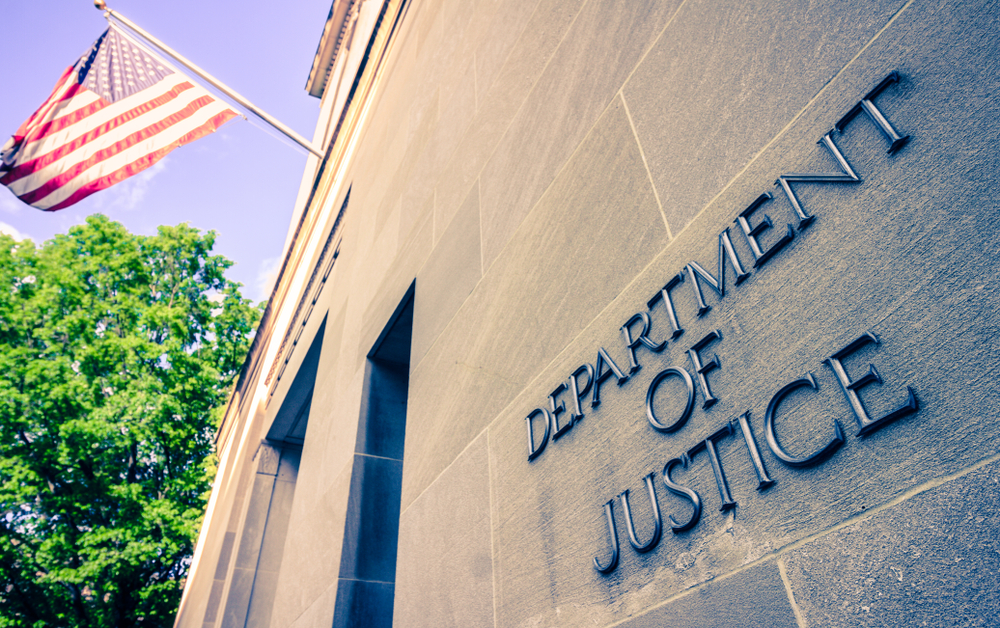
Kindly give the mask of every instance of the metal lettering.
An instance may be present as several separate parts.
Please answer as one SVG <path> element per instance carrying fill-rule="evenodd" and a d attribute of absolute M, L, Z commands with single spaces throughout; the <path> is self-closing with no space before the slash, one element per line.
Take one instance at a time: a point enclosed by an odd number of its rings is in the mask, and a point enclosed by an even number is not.
<path fill-rule="evenodd" d="M 884 79 L 835 124 L 835 128 L 842 133 L 848 124 L 859 114 L 864 112 L 869 119 L 873 121 L 890 142 L 889 155 L 902 148 L 909 141 L 909 136 L 901 136 L 882 113 L 875 105 L 873 101 L 878 95 L 890 85 L 899 81 L 900 77 L 897 71 L 893 71 Z"/>
<path fill-rule="evenodd" d="M 552 431 L 552 439 L 556 440 L 566 433 L 574 425 L 572 414 L 569 420 L 565 425 L 560 426 L 558 420 L 559 415 L 565 412 L 565 402 L 559 401 L 558 406 L 556 402 L 560 394 L 567 389 L 567 384 L 563 381 L 549 396 L 549 400 L 551 415 Z"/>
<path fill-rule="evenodd" d="M 646 397 L 646 407 L 647 419 L 653 428 L 664 433 L 671 433 L 680 429 L 690 417 L 694 405 L 695 391 L 692 377 L 684 368 L 672 367 L 660 371 L 653 379 L 649 386 Z M 687 400 L 685 408 L 680 417 L 669 425 L 662 424 L 655 415 L 653 407 L 653 401 L 659 386 L 664 380 L 671 376 L 680 378 L 684 381 L 687 391 Z"/>
<path fill-rule="evenodd" d="M 627 489 L 619 495 L 626 522 L 626 527 L 632 547 L 639 553 L 645 553 L 655 548 L 660 540 L 662 531 L 662 521 L 653 483 L 653 472 L 644 477 L 650 500 L 654 524 L 654 528 L 650 539 L 645 543 L 640 543 L 637 538 L 634 527 L 631 511 L 628 500 L 629 490 Z"/>
<path fill-rule="evenodd" d="M 759 481 L 757 488 L 758 491 L 762 491 L 776 483 L 769 476 L 762 460 L 759 449 L 749 423 L 750 412 L 748 411 L 736 419 L 731 421 L 730 424 L 734 430 L 737 424 L 742 434 L 749 454 Z"/>
<path fill-rule="evenodd" d="M 812 222 L 815 217 L 805 212 L 791 187 L 790 183 L 806 182 L 811 183 L 859 183 L 861 180 L 851 167 L 831 138 L 832 131 L 823 136 L 818 144 L 825 146 L 841 168 L 842 173 L 788 173 L 779 177 L 776 182 L 783 190 L 799 219 L 798 229 L 802 230 Z"/>
<path fill-rule="evenodd" d="M 525 418 L 527 426 L 529 452 L 528 457 L 529 462 L 535 459 L 544 451 L 549 439 L 551 428 L 551 417 L 548 411 L 543 408 L 537 408 L 530 413 Z M 533 419 L 540 415 L 544 417 L 544 432 L 540 444 L 536 446 L 534 440 L 533 425 Z"/>
<path fill-rule="evenodd" d="M 693 510 L 691 517 L 686 523 L 680 524 L 669 514 L 668 520 L 674 533 L 678 534 L 689 530 L 697 524 L 700 518 L 702 510 L 702 504 L 700 496 L 695 490 L 672 481 L 671 474 L 673 468 L 680 464 L 685 470 L 689 467 L 690 459 L 686 453 L 680 457 L 672 459 L 665 464 L 663 471 L 663 476 L 665 484 L 671 493 L 688 501 L 692 504 Z"/>
<path fill-rule="evenodd" d="M 845 441 L 843 431 L 838 421 L 834 420 L 834 437 L 827 445 L 810 455 L 802 457 L 795 457 L 782 448 L 777 439 L 774 428 L 774 418 L 778 407 L 782 400 L 792 392 L 800 388 L 809 387 L 816 391 L 818 387 L 812 373 L 807 373 L 805 377 L 793 381 L 782 388 L 773 396 L 768 405 L 765 416 L 765 429 L 766 439 L 773 454 L 785 464 L 791 467 L 801 468 L 819 464 L 831 456 Z"/>
<path fill-rule="evenodd" d="M 773 197 L 770 193 L 766 192 L 761 195 L 739 214 L 735 221 L 740 226 L 755 257 L 754 268 L 759 268 L 794 238 L 794 232 L 791 224 L 787 224 L 787 233 L 778 240 L 766 251 L 762 250 L 757 239 L 762 232 L 774 226 L 770 217 L 765 214 L 762 221 L 755 226 L 750 225 L 749 218 L 761 205 Z"/>
<path fill-rule="evenodd" d="M 873 383 L 883 384 L 883 380 L 873 365 L 869 363 L 869 369 L 867 373 L 857 380 L 852 380 L 842 363 L 843 359 L 868 344 L 879 344 L 878 338 L 869 331 L 833 355 L 825 361 L 833 370 L 852 409 L 859 427 L 858 436 L 863 437 L 898 419 L 916 413 L 919 408 L 914 392 L 910 386 L 906 386 L 908 398 L 903 406 L 878 419 L 870 419 L 857 391 L 866 386 Z"/>
<path fill-rule="evenodd" d="M 602 346 L 598 352 L 598 357 L 595 366 L 595 375 L 592 388 L 593 390 L 591 406 L 596 407 L 601 403 L 600 396 L 600 387 L 613 373 L 617 378 L 617 385 L 622 385 L 628 378 L 610 357 Z"/>
<path fill-rule="evenodd" d="M 596 557 L 593 558 L 593 564 L 596 570 L 603 574 L 611 573 L 617 567 L 619 560 L 619 542 L 614 520 L 613 509 L 614 500 L 613 498 L 604 505 L 604 510 L 608 527 L 612 553 L 607 565 L 602 566 Z"/>
<path fill-rule="evenodd" d="M 636 359 L 636 350 L 640 345 L 654 352 L 660 352 L 666 347 L 667 342 L 663 341 L 658 344 L 655 343 L 648 338 L 648 334 L 650 330 L 651 323 L 649 315 L 644 312 L 639 312 L 630 318 L 621 328 L 622 333 L 628 350 L 630 363 L 630 369 L 629 373 L 633 374 L 641 368 Z M 631 335 L 631 327 L 638 322 L 642 322 L 642 328 L 638 336 L 634 340 Z"/>
<path fill-rule="evenodd" d="M 703 449 L 708 453 L 722 503 L 719 511 L 725 511 L 734 508 L 737 504 L 733 499 L 729 491 L 727 482 L 716 447 L 716 441 L 723 437 L 732 435 L 732 427 L 727 422 L 724 426 L 704 440 L 698 443 L 687 452 L 688 457 L 692 458 Z"/>
<path fill-rule="evenodd" d="M 699 264 L 693 261 L 688 264 L 685 269 L 688 275 L 699 306 L 698 313 L 699 318 L 712 308 L 705 303 L 699 279 L 703 280 L 717 294 L 720 299 L 725 296 L 725 269 L 727 256 L 736 273 L 734 282 L 736 286 L 749 277 L 750 273 L 744 270 L 734 249 L 729 234 L 727 227 L 719 236 L 718 264 L 717 266 L 718 278 L 714 277 Z"/>
<path fill-rule="evenodd" d="M 681 335 L 684 331 L 679 325 L 674 306 L 671 298 L 670 291 L 680 283 L 684 281 L 683 271 L 671 278 L 660 291 L 655 294 L 647 303 L 648 309 L 652 310 L 656 303 L 662 300 L 667 311 L 668 317 L 672 330 L 671 339 L 675 339 Z"/>
<path fill-rule="evenodd" d="M 574 410 L 570 418 L 571 422 L 576 423 L 584 417 L 582 409 L 582 399 L 590 390 L 594 381 L 594 367 L 587 363 L 577 368 L 569 377 L 569 382 L 573 400 L 574 400 Z M 586 372 L 588 376 L 586 385 L 581 389 L 579 385 L 579 376 Z"/>
<path fill-rule="evenodd" d="M 717 354 L 707 363 L 703 365 L 699 351 L 703 349 L 712 341 L 721 339 L 721 334 L 719 330 L 715 330 L 706 335 L 688 350 L 687 353 L 692 364 L 694 370 L 698 377 L 698 381 L 705 398 L 702 408 L 707 409 L 713 405 L 718 401 L 712 394 L 706 376 L 706 374 L 712 370 L 720 368 L 720 364 Z"/>

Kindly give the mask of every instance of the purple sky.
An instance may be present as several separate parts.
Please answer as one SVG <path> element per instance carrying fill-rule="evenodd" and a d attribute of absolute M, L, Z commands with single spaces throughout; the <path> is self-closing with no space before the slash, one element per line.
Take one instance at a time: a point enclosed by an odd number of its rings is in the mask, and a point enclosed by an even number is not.
<path fill-rule="evenodd" d="M 281 252 L 306 158 L 304 151 L 239 118 L 205 138 L 178 149 L 145 172 L 58 212 L 43 212 L 22 204 L 6 187 L 0 186 L 0 230 L 43 242 L 98 211 L 123 224 L 134 233 L 154 234 L 158 225 L 186 222 L 199 229 L 217 231 L 215 252 L 237 262 L 228 275 L 245 285 L 244 294 L 256 301 L 267 298 Z M 319 110 L 319 100 L 308 95 L 304 87 L 332 0 L 298 0 L 286 3 L 245 0 L 238 2 L 108 0 L 108 4 L 304 137 L 311 140 Z M 43 102 L 63 70 L 79 58 L 106 28 L 106 21 L 90 0 L 7 0 L 0 9 L 0 23 L 5 59 L 0 65 L 0 145 Z"/>

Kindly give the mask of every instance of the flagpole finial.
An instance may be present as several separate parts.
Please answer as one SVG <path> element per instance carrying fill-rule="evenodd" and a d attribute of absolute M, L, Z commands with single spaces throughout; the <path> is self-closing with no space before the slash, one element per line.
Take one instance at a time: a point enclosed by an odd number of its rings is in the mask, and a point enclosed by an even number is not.
<path fill-rule="evenodd" d="M 97 9 L 103 11 L 107 9 L 106 5 L 105 0 L 94 0 L 94 4 Z"/>

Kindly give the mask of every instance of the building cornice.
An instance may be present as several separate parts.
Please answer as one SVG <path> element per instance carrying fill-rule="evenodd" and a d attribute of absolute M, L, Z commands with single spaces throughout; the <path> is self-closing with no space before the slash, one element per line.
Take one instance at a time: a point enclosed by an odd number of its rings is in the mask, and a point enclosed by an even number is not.
<path fill-rule="evenodd" d="M 266 358 L 276 333 L 286 337 L 295 317 L 290 317 L 277 329 L 281 313 L 288 308 L 301 309 L 302 301 L 311 297 L 303 281 L 296 293 L 297 299 L 289 300 L 298 269 L 315 252 L 309 245 L 318 226 L 325 223 L 324 208 L 331 206 L 342 193 L 346 194 L 349 183 L 343 180 L 357 139 L 363 127 L 369 107 L 374 98 L 409 0 L 384 0 L 382 7 L 351 89 L 316 175 L 305 207 L 297 223 L 266 307 L 216 435 L 216 447 L 225 442 L 232 429 L 243 422 L 238 419 L 252 411 L 246 404 L 255 402 L 254 390 L 260 382 L 261 374 L 274 373 L 275 366 L 285 357 L 285 349 L 275 352 L 267 364 L 260 364 Z M 315 277 L 326 260 L 319 256 L 308 274 Z"/>
<path fill-rule="evenodd" d="M 335 0 L 332 5 L 313 61 L 305 88 L 310 95 L 318 98 L 322 98 L 330 75 L 335 62 L 342 49 L 347 33 L 356 18 L 358 6 L 362 0 Z"/>

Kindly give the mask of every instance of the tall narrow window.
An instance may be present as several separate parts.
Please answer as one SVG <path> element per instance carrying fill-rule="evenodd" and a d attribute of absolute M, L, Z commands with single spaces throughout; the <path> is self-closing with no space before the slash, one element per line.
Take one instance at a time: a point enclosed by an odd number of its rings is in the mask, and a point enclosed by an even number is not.
<path fill-rule="evenodd" d="M 302 445 L 305 437 L 326 322 L 325 319 L 317 331 L 275 418 L 268 431 L 266 440 L 259 445 L 253 462 L 256 469 L 246 495 L 247 503 L 241 528 L 227 535 L 227 544 L 239 537 L 236 548 L 224 547 L 216 577 L 220 585 L 214 588 L 203 628 L 216 625 L 220 628 L 269 628 L 296 483 Z M 233 548 L 235 552 L 225 605 L 218 625 L 216 621 L 218 607 Z"/>
<path fill-rule="evenodd" d="M 413 289 L 412 285 L 368 355 L 352 473 L 333 626 L 337 628 L 391 628 L 399 516 L 413 309 Z"/>

